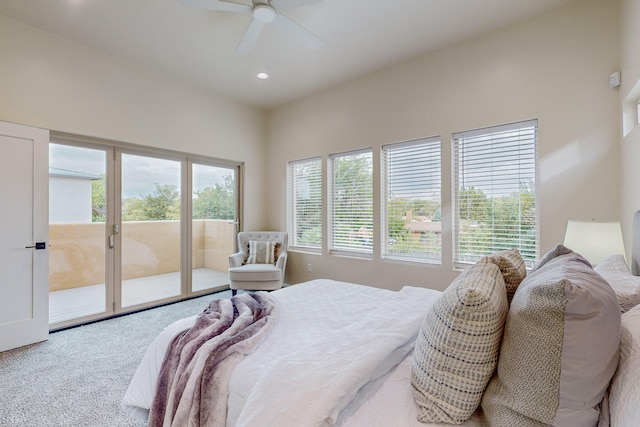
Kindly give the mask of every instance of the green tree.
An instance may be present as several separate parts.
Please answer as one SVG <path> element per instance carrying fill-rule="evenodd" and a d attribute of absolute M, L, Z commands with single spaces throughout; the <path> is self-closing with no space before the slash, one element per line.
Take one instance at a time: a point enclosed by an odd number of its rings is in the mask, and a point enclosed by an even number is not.
<path fill-rule="evenodd" d="M 180 194 L 176 186 L 171 184 L 163 185 L 156 183 L 154 193 L 148 195 L 140 198 L 128 198 L 124 200 L 122 211 L 123 220 L 128 221 L 143 221 L 166 220 L 173 220 L 180 219 Z"/>
<path fill-rule="evenodd" d="M 106 216 L 105 187 L 106 189 L 105 180 L 105 176 L 103 173 L 100 180 L 95 180 L 91 181 L 92 191 L 92 222 L 104 222 Z"/>
<path fill-rule="evenodd" d="M 372 180 L 372 158 L 370 153 L 366 155 L 352 155 L 336 158 L 334 162 L 334 186 L 333 193 L 334 235 L 336 240 L 347 245 L 357 242 L 351 241 L 349 236 L 357 236 L 358 245 L 369 246 L 373 243 L 370 239 L 373 227 L 373 212 L 372 199 L 373 195 Z"/>
<path fill-rule="evenodd" d="M 518 248 L 526 260 L 533 260 L 535 256 L 536 233 L 535 224 L 535 193 L 527 183 L 521 183 L 519 191 L 503 196 L 487 197 L 482 190 L 471 187 L 460 191 L 459 205 L 460 237 L 459 241 L 461 253 L 475 256 L 478 249 L 483 248 L 488 251 L 498 251 L 513 248 Z"/>
<path fill-rule="evenodd" d="M 406 217 L 407 212 L 411 210 L 411 202 L 405 198 L 393 198 L 387 202 L 387 209 L 388 213 L 387 220 L 388 238 L 396 241 L 402 239 L 408 232 L 406 225 L 407 223 Z"/>
<path fill-rule="evenodd" d="M 235 220 L 235 189 L 233 176 L 230 174 L 223 177 L 222 184 L 216 183 L 214 187 L 206 187 L 195 192 L 192 206 L 193 216 L 194 219 L 212 219 Z"/>
<path fill-rule="evenodd" d="M 296 186 L 295 203 L 296 210 L 295 215 L 296 242 L 300 244 L 319 247 L 322 242 L 322 197 L 321 174 L 321 163 L 319 162 L 308 162 L 297 164 L 294 169 Z"/>
<path fill-rule="evenodd" d="M 480 222 L 488 220 L 490 217 L 491 210 L 490 203 L 485 193 L 480 189 L 479 190 L 472 186 L 468 188 L 463 188 L 459 190 L 458 198 L 459 202 L 459 216 L 461 220 L 466 220 L 476 222 Z"/>

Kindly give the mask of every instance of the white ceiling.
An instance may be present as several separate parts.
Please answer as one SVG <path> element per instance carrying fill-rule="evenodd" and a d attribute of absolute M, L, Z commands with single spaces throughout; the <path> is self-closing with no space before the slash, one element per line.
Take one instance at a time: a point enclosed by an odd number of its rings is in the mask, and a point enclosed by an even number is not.
<path fill-rule="evenodd" d="M 187 7 L 175 0 L 0 0 L 0 14 L 115 56 L 194 83 L 224 96 L 261 108 L 271 108 L 366 73 L 398 63 L 418 55 L 545 12 L 566 4 L 571 0 L 325 0 L 289 11 L 284 14 L 301 24 L 323 39 L 324 46 L 315 50 L 309 49 L 272 26 L 265 27 L 255 48 L 247 55 L 236 55 L 235 48 L 251 20 L 250 15 Z M 256 78 L 257 72 L 267 72 L 271 78 L 262 81 Z M 239 3 L 250 4 L 250 0 L 233 0 Z"/>

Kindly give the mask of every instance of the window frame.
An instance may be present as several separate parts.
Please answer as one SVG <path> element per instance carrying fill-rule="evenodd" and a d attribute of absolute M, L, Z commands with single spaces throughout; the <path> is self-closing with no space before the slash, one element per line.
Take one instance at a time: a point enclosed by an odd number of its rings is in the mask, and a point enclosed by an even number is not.
<path fill-rule="evenodd" d="M 430 185 L 437 184 L 438 189 L 435 197 L 424 196 L 419 200 L 430 201 L 436 200 L 438 209 L 442 216 L 442 140 L 440 136 L 435 136 L 401 142 L 386 144 L 381 147 L 380 165 L 381 175 L 380 195 L 381 203 L 380 215 L 381 225 L 381 259 L 423 263 L 438 265 L 442 265 L 442 251 L 443 247 L 442 228 L 440 228 L 439 237 L 436 233 L 437 256 L 429 256 L 424 246 L 419 254 L 404 254 L 390 250 L 390 244 L 392 237 L 389 231 L 390 214 L 389 210 L 390 188 L 392 184 L 391 157 L 394 152 L 398 156 L 394 163 L 398 162 L 403 171 L 428 168 L 434 171 L 427 173 L 438 178 L 422 181 L 425 187 L 411 189 L 410 199 L 416 200 L 419 194 L 427 195 Z M 401 176 L 393 178 L 397 185 L 405 187 L 407 184 Z M 424 162 L 415 161 L 418 156 L 424 156 Z M 406 216 L 404 221 L 410 221 Z M 434 151 L 438 155 L 434 158 Z M 442 220 L 439 225 L 442 227 Z"/>
<path fill-rule="evenodd" d="M 287 165 L 287 231 L 289 235 L 289 249 L 317 253 L 321 253 L 324 247 L 322 238 L 324 229 L 323 188 L 322 158 L 319 156 L 300 160 L 289 161 Z M 318 210 L 320 231 L 320 242 L 317 244 L 304 244 L 299 242 L 297 238 L 298 226 L 297 228 L 298 208 L 297 199 L 295 196 L 299 185 L 296 179 L 295 170 L 296 166 L 307 164 L 309 165 L 317 162 L 318 172 L 317 182 L 319 186 L 317 189 L 319 200 Z"/>
<path fill-rule="evenodd" d="M 455 133 L 452 136 L 452 177 L 453 227 L 453 255 L 454 267 L 463 268 L 476 261 L 484 255 L 500 250 L 515 246 L 520 251 L 529 269 L 539 257 L 539 230 L 538 199 L 537 192 L 539 185 L 538 160 L 537 152 L 538 146 L 538 119 L 524 121 Z M 461 163 L 461 149 L 460 144 L 481 143 L 482 137 L 491 148 L 477 149 L 479 153 L 483 153 L 487 160 L 484 164 L 494 163 L 508 155 L 513 155 L 517 158 L 519 179 L 518 186 L 522 189 L 523 182 L 522 173 L 534 189 L 528 193 L 533 192 L 533 215 L 529 214 L 525 217 L 529 222 L 533 220 L 533 245 L 525 244 L 531 240 L 531 229 L 528 237 L 523 233 L 523 229 L 519 228 L 518 238 L 513 239 L 519 243 L 515 245 L 504 244 L 500 239 L 491 239 L 492 243 L 487 243 L 484 252 L 470 253 L 464 258 L 461 254 L 462 239 L 460 235 L 462 229 L 460 215 Z M 490 150 L 498 150 L 495 146 L 501 142 L 507 144 L 517 144 L 518 153 L 514 154 L 515 150 L 506 150 L 504 146 L 501 151 L 502 155 L 497 157 Z M 497 177 L 504 177 L 510 173 L 496 174 L 495 171 L 488 173 L 492 186 Z M 493 202 L 499 192 L 490 190 L 485 196 Z M 496 210 L 492 202 L 490 212 L 492 222 Z M 508 135 L 517 132 L 524 133 L 518 139 Z M 522 206 L 522 200 L 520 196 L 518 205 L 519 213 Z M 521 227 L 523 222 L 523 217 L 519 217 L 518 223 Z M 474 188 L 476 186 L 463 183 L 464 187 Z M 495 224 L 488 228 L 493 231 L 497 228 Z M 505 179 L 511 186 L 516 185 Z M 471 157 L 467 157 L 467 163 L 471 161 Z M 461 179 L 467 181 L 468 176 Z M 500 197 L 504 198 L 508 194 L 504 194 Z M 529 179 L 532 173 L 534 179 Z M 500 136 L 506 138 L 501 141 Z M 519 195 L 523 194 L 520 190 Z"/>
<path fill-rule="evenodd" d="M 365 148 L 367 149 L 356 150 L 332 154 L 329 155 L 327 161 L 327 184 L 328 244 L 330 254 L 367 258 L 372 260 L 375 237 L 374 199 L 373 178 L 374 180 L 373 165 L 374 161 L 372 148 Z M 372 242 L 366 247 L 361 249 L 353 245 L 339 244 L 341 239 L 344 240 L 345 235 L 336 232 L 336 216 L 335 209 L 336 201 L 334 197 L 336 189 L 336 160 L 347 157 L 359 156 L 362 155 L 368 155 L 368 162 L 370 185 L 369 184 L 370 194 L 369 200 L 371 220 L 368 223 L 370 230 L 365 230 L 362 237 L 363 243 Z"/>

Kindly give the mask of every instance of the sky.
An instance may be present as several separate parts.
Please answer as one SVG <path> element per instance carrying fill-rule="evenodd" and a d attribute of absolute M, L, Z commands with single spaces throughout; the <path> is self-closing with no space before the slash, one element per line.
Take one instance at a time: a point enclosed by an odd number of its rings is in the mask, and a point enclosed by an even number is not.
<path fill-rule="evenodd" d="M 146 157 L 122 153 L 122 197 L 125 198 L 145 196 L 154 192 L 156 183 L 160 185 L 175 185 L 179 190 L 180 186 L 180 161 Z M 102 150 L 56 144 L 49 144 L 49 165 L 52 167 L 91 174 L 104 175 L 106 170 L 106 152 Z M 217 183 L 222 184 L 224 175 L 233 174 L 233 169 L 202 165 L 194 165 L 193 189 L 196 191 L 206 187 L 213 187 Z"/>

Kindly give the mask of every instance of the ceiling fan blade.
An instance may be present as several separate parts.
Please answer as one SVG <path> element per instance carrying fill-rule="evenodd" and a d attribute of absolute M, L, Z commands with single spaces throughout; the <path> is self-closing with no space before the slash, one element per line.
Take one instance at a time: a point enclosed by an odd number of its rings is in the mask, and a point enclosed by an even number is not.
<path fill-rule="evenodd" d="M 184 5 L 215 10 L 224 11 L 246 13 L 252 13 L 252 6 L 247 5 L 223 0 L 178 0 Z"/>
<path fill-rule="evenodd" d="M 316 49 L 322 47 L 324 43 L 322 40 L 310 31 L 296 22 L 280 14 L 277 14 L 274 20 L 274 25 L 287 33 L 291 37 L 308 47 L 312 49 Z"/>
<path fill-rule="evenodd" d="M 263 22 L 253 19 L 249 26 L 245 32 L 236 49 L 236 53 L 241 54 L 246 54 L 250 52 L 254 47 L 265 24 Z"/>
<path fill-rule="evenodd" d="M 301 7 L 320 2 L 322 0 L 271 0 L 271 5 L 278 11 L 285 11 L 290 10 Z"/>

